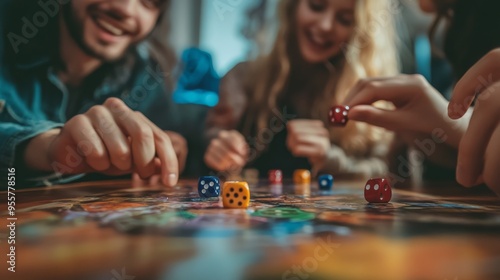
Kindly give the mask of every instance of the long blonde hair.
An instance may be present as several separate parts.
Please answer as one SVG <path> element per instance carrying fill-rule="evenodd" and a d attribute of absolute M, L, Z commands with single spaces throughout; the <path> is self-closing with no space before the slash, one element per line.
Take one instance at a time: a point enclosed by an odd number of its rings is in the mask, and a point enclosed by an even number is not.
<path fill-rule="evenodd" d="M 245 122 L 243 128 L 244 134 L 249 134 L 253 130 L 258 132 L 267 127 L 272 114 L 275 114 L 279 99 L 283 98 L 291 89 L 290 85 L 299 77 L 307 83 L 307 88 L 312 99 L 307 102 L 300 103 L 311 108 L 297 108 L 304 110 L 299 116 L 324 121 L 328 128 L 328 112 L 331 106 L 340 103 L 346 96 L 349 90 L 360 78 L 393 75 L 397 73 L 396 47 L 394 42 L 393 19 L 391 1 L 356 0 L 355 17 L 355 26 L 352 37 L 347 45 L 342 47 L 342 53 L 321 65 L 317 65 L 313 70 L 302 71 L 300 66 L 303 62 L 298 50 L 295 28 L 295 18 L 299 0 L 282 0 L 279 5 L 279 15 L 280 25 L 274 45 L 270 53 L 259 58 L 253 63 L 245 85 L 250 95 Z M 381 130 L 362 123 L 351 122 L 344 128 L 330 128 L 330 139 L 350 154 L 362 156 L 367 153 L 372 145 L 384 136 Z"/>

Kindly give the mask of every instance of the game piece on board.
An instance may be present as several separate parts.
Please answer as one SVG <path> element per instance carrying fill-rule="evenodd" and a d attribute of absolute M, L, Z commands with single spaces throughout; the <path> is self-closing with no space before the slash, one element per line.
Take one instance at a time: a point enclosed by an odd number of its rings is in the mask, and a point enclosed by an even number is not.
<path fill-rule="evenodd" d="M 330 120 L 330 124 L 336 126 L 344 126 L 346 125 L 348 120 L 348 116 L 349 106 L 334 106 L 330 109 L 329 114 Z"/>
<path fill-rule="evenodd" d="M 219 196 L 221 191 L 220 188 L 220 179 L 215 176 L 203 176 L 199 178 L 198 183 L 198 192 L 201 198 L 202 197 L 206 198 L 213 197 L 217 197 Z"/>
<path fill-rule="evenodd" d="M 288 219 L 295 222 L 311 220 L 315 218 L 315 213 L 307 212 L 297 208 L 287 207 L 273 207 L 269 208 L 260 209 L 254 212 L 251 216 L 266 217 L 264 218 L 278 219 L 282 220 L 283 219 Z"/>
<path fill-rule="evenodd" d="M 228 181 L 224 183 L 222 191 L 223 206 L 226 208 L 248 208 L 250 201 L 250 191 L 247 182 L 237 181 Z"/>
<path fill-rule="evenodd" d="M 243 177 L 243 178 L 247 183 L 251 185 L 254 184 L 258 184 L 259 178 L 259 171 L 256 169 L 251 168 L 247 169 L 244 169 L 242 173 Z"/>
<path fill-rule="evenodd" d="M 318 185 L 320 190 L 331 190 L 332 188 L 334 179 L 332 175 L 328 174 L 323 174 L 318 177 Z"/>
<path fill-rule="evenodd" d="M 278 169 L 274 169 L 276 170 L 270 170 L 268 173 L 269 183 L 272 184 L 281 184 L 282 182 L 282 171 Z"/>
<path fill-rule="evenodd" d="M 309 184 L 311 180 L 311 174 L 309 170 L 303 169 L 298 169 L 294 171 L 293 176 L 293 180 L 295 184 Z"/>
<path fill-rule="evenodd" d="M 364 191 L 364 196 L 366 200 L 371 203 L 386 203 L 390 201 L 392 196 L 392 192 L 391 187 L 388 180 L 383 178 L 372 179 L 368 180 L 365 186 Z"/>

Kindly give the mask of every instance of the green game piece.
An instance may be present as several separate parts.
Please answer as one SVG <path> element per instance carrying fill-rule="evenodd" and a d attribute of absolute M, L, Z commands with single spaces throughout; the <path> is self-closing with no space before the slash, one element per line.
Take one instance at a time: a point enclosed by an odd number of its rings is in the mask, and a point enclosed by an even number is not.
<path fill-rule="evenodd" d="M 251 215 L 268 218 L 283 219 L 289 219 L 292 221 L 305 221 L 314 219 L 315 215 L 313 213 L 307 212 L 301 210 L 296 208 L 286 207 L 275 207 L 271 208 L 261 209 L 256 211 Z"/>

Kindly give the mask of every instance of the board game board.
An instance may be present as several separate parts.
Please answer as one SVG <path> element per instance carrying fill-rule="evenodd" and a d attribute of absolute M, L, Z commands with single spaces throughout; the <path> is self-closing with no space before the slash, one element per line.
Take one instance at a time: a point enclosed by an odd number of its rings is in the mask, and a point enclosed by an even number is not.
<path fill-rule="evenodd" d="M 251 206 L 247 209 L 224 209 L 218 199 L 205 199 L 198 197 L 195 181 L 184 181 L 176 188 L 130 188 L 103 183 L 102 189 L 90 192 L 75 188 L 38 191 L 38 195 L 26 193 L 24 201 L 17 208 L 17 252 L 19 266 L 14 278 L 2 271 L 2 279 L 33 279 L 37 275 L 47 275 L 45 279 L 137 279 L 499 279 L 500 271 L 500 202 L 483 205 L 447 201 L 442 198 L 404 191 L 395 190 L 390 204 L 368 204 L 363 197 L 362 185 L 336 183 L 333 191 L 319 191 L 316 185 L 269 185 L 263 183 L 251 186 Z M 0 234 L 7 234 L 3 226 Z M 19 193 L 20 201 L 24 193 Z"/>

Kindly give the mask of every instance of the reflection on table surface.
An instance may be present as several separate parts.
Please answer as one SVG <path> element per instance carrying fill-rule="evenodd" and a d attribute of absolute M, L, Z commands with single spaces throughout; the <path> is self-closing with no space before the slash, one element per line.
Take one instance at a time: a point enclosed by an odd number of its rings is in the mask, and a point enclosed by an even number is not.
<path fill-rule="evenodd" d="M 377 205 L 367 204 L 363 197 L 364 182 L 350 181 L 337 181 L 332 192 L 320 192 L 316 185 L 297 185 L 289 184 L 270 186 L 264 183 L 251 186 L 252 196 L 250 209 L 224 209 L 218 199 L 201 199 L 197 193 L 196 181 L 182 181 L 176 188 L 131 188 L 129 181 L 108 181 L 16 191 L 16 273 L 10 273 L 6 268 L 8 245 L 2 241 L 2 262 L 1 279 L 459 279 L 499 279 L 500 273 L 500 200 L 484 189 L 466 190 L 451 184 L 420 186 L 420 192 L 431 193 L 440 192 L 438 196 L 396 189 L 391 203 Z M 3 223 L 0 234 L 8 236 L 6 208 L 1 213 Z M 0 196 L 6 202 L 6 192 Z"/>

